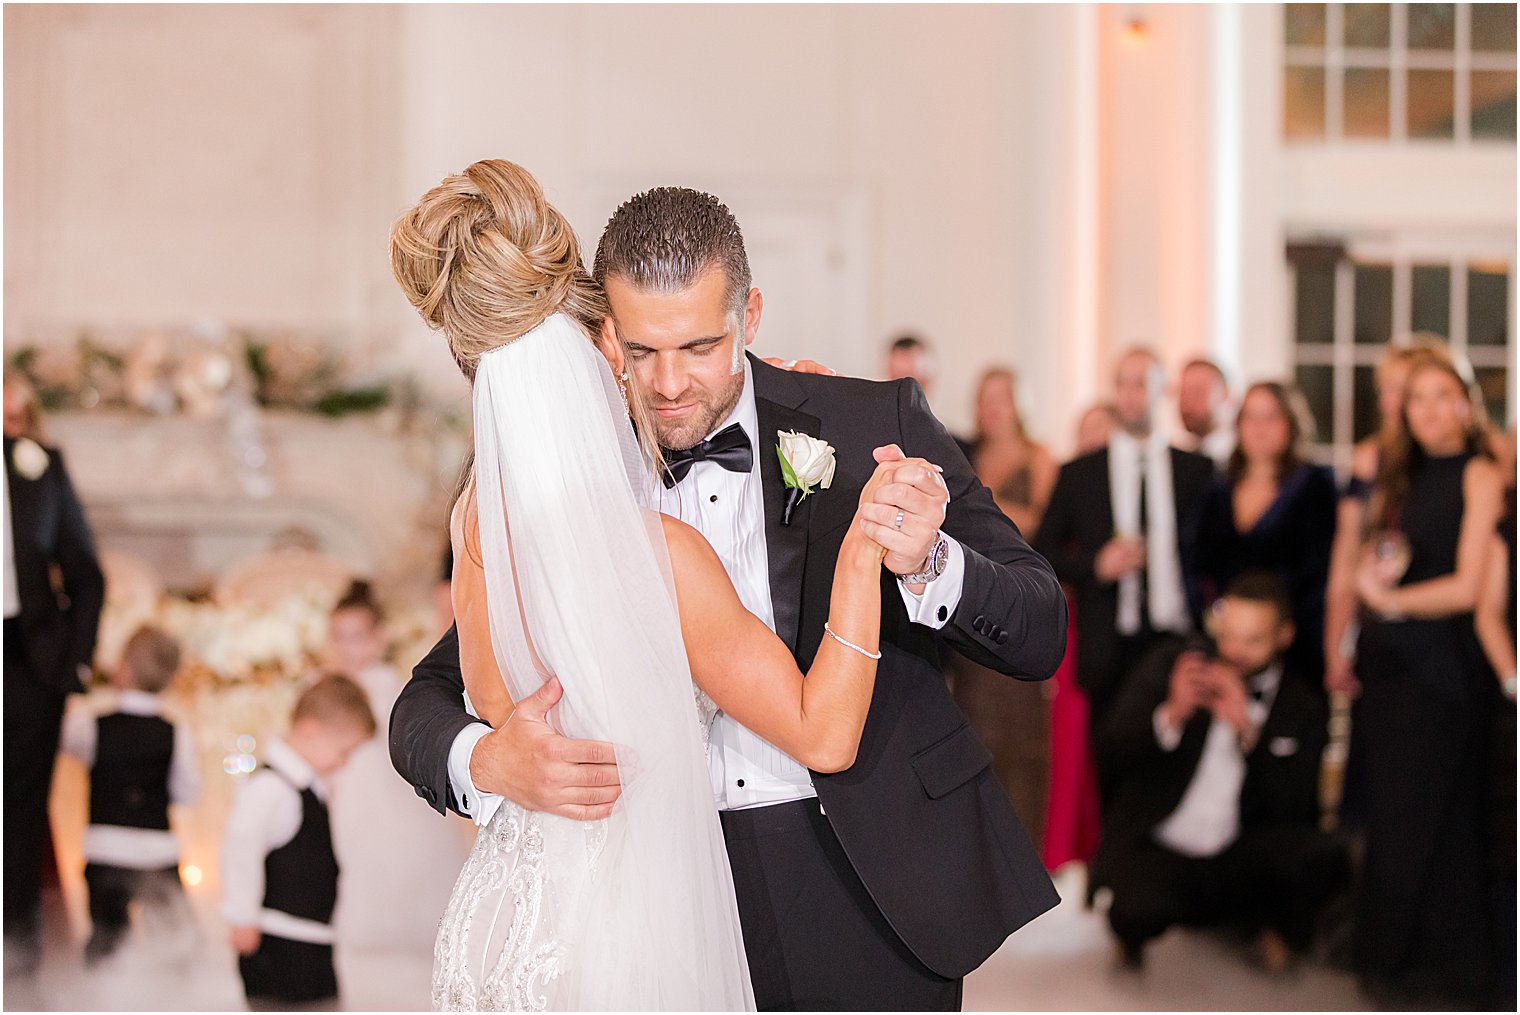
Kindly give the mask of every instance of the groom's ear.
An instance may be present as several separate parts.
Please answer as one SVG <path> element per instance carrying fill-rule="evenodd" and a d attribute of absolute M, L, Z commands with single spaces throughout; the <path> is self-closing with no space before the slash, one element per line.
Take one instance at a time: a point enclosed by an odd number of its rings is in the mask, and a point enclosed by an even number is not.
<path fill-rule="evenodd" d="M 748 346 L 752 344 L 757 334 L 761 319 L 763 307 L 763 298 L 761 292 L 758 288 L 750 288 L 746 302 L 744 316 L 744 345 Z"/>
<path fill-rule="evenodd" d="M 623 349 L 617 337 L 615 325 L 612 316 L 608 315 L 603 320 L 596 342 L 602 353 L 608 361 L 614 375 L 621 375 L 625 369 L 625 358 Z"/>

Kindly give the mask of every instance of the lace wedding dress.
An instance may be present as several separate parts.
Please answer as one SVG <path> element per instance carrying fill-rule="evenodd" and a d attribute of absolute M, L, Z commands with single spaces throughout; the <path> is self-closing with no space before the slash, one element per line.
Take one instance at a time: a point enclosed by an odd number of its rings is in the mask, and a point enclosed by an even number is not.
<path fill-rule="evenodd" d="M 706 769 L 706 733 L 716 708 L 690 681 L 660 517 L 649 507 L 653 488 L 607 364 L 577 325 L 556 314 L 525 336 L 482 357 L 474 384 L 475 484 L 491 649 L 514 701 L 530 693 L 553 673 L 565 691 L 550 718 L 565 735 L 614 743 L 623 792 L 609 819 L 579 822 L 503 803 L 479 835 L 450 898 L 435 945 L 433 1003 L 440 1010 L 737 1010 L 754 1008 L 730 872 Z"/>

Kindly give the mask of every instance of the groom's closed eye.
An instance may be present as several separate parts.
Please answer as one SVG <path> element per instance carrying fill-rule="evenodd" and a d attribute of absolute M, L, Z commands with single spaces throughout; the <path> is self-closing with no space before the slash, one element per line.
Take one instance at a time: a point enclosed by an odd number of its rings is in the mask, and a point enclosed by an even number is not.
<path fill-rule="evenodd" d="M 690 352 L 696 355 L 707 355 L 727 340 L 727 336 L 713 336 L 694 340 L 681 345 L 676 351 Z M 657 350 L 635 343 L 628 343 L 626 347 L 626 354 L 633 360 L 640 361 Z"/>

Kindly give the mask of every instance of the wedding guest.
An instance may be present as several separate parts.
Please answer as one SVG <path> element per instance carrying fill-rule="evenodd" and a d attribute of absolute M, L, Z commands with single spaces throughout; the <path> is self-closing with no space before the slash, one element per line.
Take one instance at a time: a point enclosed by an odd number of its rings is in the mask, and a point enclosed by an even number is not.
<path fill-rule="evenodd" d="M 1105 810 L 1103 839 L 1092 866 L 1094 880 L 1113 889 L 1109 920 L 1127 965 L 1140 966 L 1146 944 L 1172 926 L 1242 922 L 1260 931 L 1264 962 L 1278 971 L 1309 945 L 1316 914 L 1348 878 L 1347 856 L 1334 839 L 1317 827 L 1320 759 L 1327 741 L 1328 712 L 1324 699 L 1307 682 L 1290 676 L 1284 654 L 1294 635 L 1287 587 L 1276 574 L 1248 571 L 1232 580 L 1212 615 L 1218 653 L 1174 637 L 1156 646 L 1122 691 L 1100 734 L 1099 748 L 1108 770 L 1119 774 L 1111 805 Z"/>
<path fill-rule="evenodd" d="M 142 626 L 128 639 L 110 680 L 117 693 L 104 707 L 71 711 L 63 726 L 61 752 L 77 759 L 90 770 L 89 821 L 82 844 L 93 932 L 84 951 L 89 962 L 112 955 L 129 926 L 129 905 L 134 901 L 161 924 L 192 921 L 179 875 L 180 845 L 170 826 L 169 805 L 193 805 L 201 790 L 192 737 L 186 727 L 168 718 L 158 698 L 179 671 L 180 646 L 169 634 L 153 626 Z"/>
<path fill-rule="evenodd" d="M 1501 511 L 1503 478 L 1489 451 L 1481 401 L 1469 379 L 1451 361 L 1432 357 L 1413 364 L 1404 387 L 1401 431 L 1385 453 L 1368 510 L 1373 532 L 1356 566 L 1356 591 L 1364 607 L 1355 665 L 1361 692 L 1353 713 L 1354 740 L 1363 752 L 1365 859 L 1358 910 L 1357 966 L 1367 990 L 1383 1002 L 1473 1005 L 1483 1000 L 1490 964 L 1489 892 L 1486 876 L 1488 737 L 1496 685 L 1483 662 L 1473 620 Z"/>
<path fill-rule="evenodd" d="M 886 380 L 915 379 L 927 398 L 931 394 L 938 372 L 937 357 L 928 342 L 915 334 L 905 333 L 890 342 L 886 362 Z"/>
<path fill-rule="evenodd" d="M 1495 962 L 1492 980 L 1494 988 L 1486 1006 L 1495 1010 L 1514 1010 L 1516 1003 L 1516 906 L 1517 902 L 1516 777 L 1516 588 L 1516 435 L 1514 425 L 1495 446 L 1506 479 L 1505 508 L 1491 548 L 1475 618 L 1476 632 L 1502 693 L 1496 696 L 1490 760 L 1487 767 L 1491 783 L 1489 796 L 1490 834 L 1488 853 L 1492 883 L 1491 904 Z"/>
<path fill-rule="evenodd" d="M 1294 673 L 1322 687 L 1324 602 L 1336 516 L 1336 489 L 1331 471 L 1307 461 L 1305 446 L 1307 408 L 1299 391 L 1280 382 L 1260 382 L 1247 389 L 1237 417 L 1235 446 L 1223 475 L 1216 478 L 1202 495 L 1192 566 L 1201 608 L 1211 606 L 1236 574 L 1263 568 L 1277 572 L 1289 586 L 1296 634 L 1288 655 Z"/>
<path fill-rule="evenodd" d="M 1042 855 L 1047 869 L 1054 871 L 1071 861 L 1086 862 L 1091 858 L 1099 842 L 1100 818 L 1096 774 L 1089 731 L 1090 709 L 1088 698 L 1079 685 L 1076 668 L 1078 635 L 1074 596 L 1069 586 L 1063 586 L 1070 616 L 1066 654 L 1051 683 L 1055 690 L 1050 703 L 1050 776 Z M 1106 447 L 1113 424 L 1113 409 L 1104 402 L 1089 408 L 1079 420 L 1077 435 L 1077 455 L 1086 455 Z"/>
<path fill-rule="evenodd" d="M 1014 681 L 954 652 L 947 657 L 946 669 L 954 698 L 993 757 L 994 770 L 1032 842 L 1039 848 L 1045 826 L 1049 784 L 1049 706 L 1047 685 Z M 1025 533 L 1033 533 L 1055 481 L 1058 466 L 1045 446 L 1028 438 L 1015 398 L 1016 377 L 1010 369 L 996 368 L 986 372 L 979 383 L 976 410 L 977 434 L 968 447 L 968 457 L 982 484 L 989 488 L 998 507 Z"/>
<path fill-rule="evenodd" d="M 1077 665 L 1080 683 L 1089 696 L 1095 725 L 1122 687 L 1124 675 L 1159 633 L 1188 631 L 1193 627 L 1184 585 L 1181 538 L 1188 531 L 1198 497 L 1214 473 L 1208 458 L 1169 447 L 1164 433 L 1156 424 L 1164 386 L 1160 362 L 1150 350 L 1136 347 L 1119 358 L 1114 372 L 1116 428 L 1107 447 L 1076 458 L 1062 467 L 1034 544 L 1075 593 L 1080 631 Z"/>
<path fill-rule="evenodd" d="M 4 382 L 4 451 L 6 475 L 4 512 L 4 924 L 7 969 L 25 973 L 35 969 L 41 946 L 40 896 L 44 866 L 52 864 L 47 806 L 66 695 L 82 690 L 89 673 L 104 596 L 104 581 L 90 528 L 59 451 L 41 443 L 36 397 L 22 380 L 13 376 Z"/>
<path fill-rule="evenodd" d="M 1357 605 L 1354 574 L 1366 524 L 1366 508 L 1379 472 L 1385 449 L 1393 446 L 1402 432 L 1402 403 L 1405 384 L 1412 365 L 1432 357 L 1449 361 L 1451 355 L 1439 337 L 1421 334 L 1412 337 L 1410 345 L 1387 345 L 1374 373 L 1379 417 L 1379 431 L 1358 442 L 1353 449 L 1349 478 L 1337 507 L 1337 519 L 1325 599 L 1324 666 L 1326 688 L 1331 694 L 1352 695 L 1357 691 L 1348 634 L 1355 618 Z M 1348 793 L 1353 774 L 1348 770 Z"/>
<path fill-rule="evenodd" d="M 969 458 L 982 483 L 990 489 L 999 507 L 1025 533 L 1035 532 L 1058 475 L 1059 466 L 1047 448 L 1028 436 L 1015 395 L 1018 380 L 1014 371 L 1006 368 L 994 368 L 985 372 L 979 382 L 976 404 L 976 434 L 970 444 Z"/>
<path fill-rule="evenodd" d="M 237 793 L 227 823 L 221 858 L 223 905 L 250 1010 L 330 1009 L 338 998 L 331 922 L 338 894 L 339 869 L 330 831 L 326 784 L 360 745 L 374 736 L 377 725 L 362 688 L 344 676 L 326 676 L 307 689 L 295 704 L 288 736 L 268 742 L 259 767 Z"/>
<path fill-rule="evenodd" d="M 1176 442 L 1179 447 L 1208 456 L 1220 469 L 1226 466 L 1235 442 L 1235 434 L 1230 424 L 1231 402 L 1228 382 L 1222 369 L 1214 362 L 1205 358 L 1195 358 L 1185 365 L 1179 377 L 1178 390 L 1178 410 L 1183 429 Z"/>
<path fill-rule="evenodd" d="M 345 767 L 332 778 L 331 824 L 334 847 L 344 874 L 344 889 L 333 917 L 334 935 L 340 947 L 361 946 L 388 948 L 430 945 L 455 879 L 467 853 L 460 823 L 420 820 L 414 793 L 393 771 L 385 742 L 379 737 L 357 746 Z M 367 581 L 354 581 L 335 605 L 329 617 L 327 651 L 329 672 L 344 675 L 359 685 L 383 728 L 405 680 L 386 660 L 384 614 Z M 403 883 L 408 891 L 398 896 L 394 887 Z"/>

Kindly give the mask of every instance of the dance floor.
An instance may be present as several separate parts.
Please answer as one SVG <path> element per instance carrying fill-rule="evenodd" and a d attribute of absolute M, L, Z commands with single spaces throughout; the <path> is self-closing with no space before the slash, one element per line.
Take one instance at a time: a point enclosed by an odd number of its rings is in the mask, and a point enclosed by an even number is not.
<path fill-rule="evenodd" d="M 1348 974 L 1312 962 L 1276 976 L 1257 968 L 1240 947 L 1214 935 L 1174 930 L 1152 946 L 1142 973 L 1118 970 L 1112 944 L 1101 916 L 1081 906 L 1081 873 L 1057 878 L 1064 904 L 1021 931 L 965 983 L 965 1010 L 1366 1010 L 1369 1006 Z M 57 939 L 51 942 L 41 975 L 33 982 L 6 977 L 4 996 L 5 1009 L 78 1010 L 224 1010 L 242 1007 L 234 961 L 214 912 L 203 895 L 196 902 L 206 934 L 195 941 L 135 943 L 95 970 L 82 971 L 74 948 Z M 338 959 L 345 1006 L 354 1010 L 426 1010 L 431 957 L 423 951 L 339 950 Z"/>

